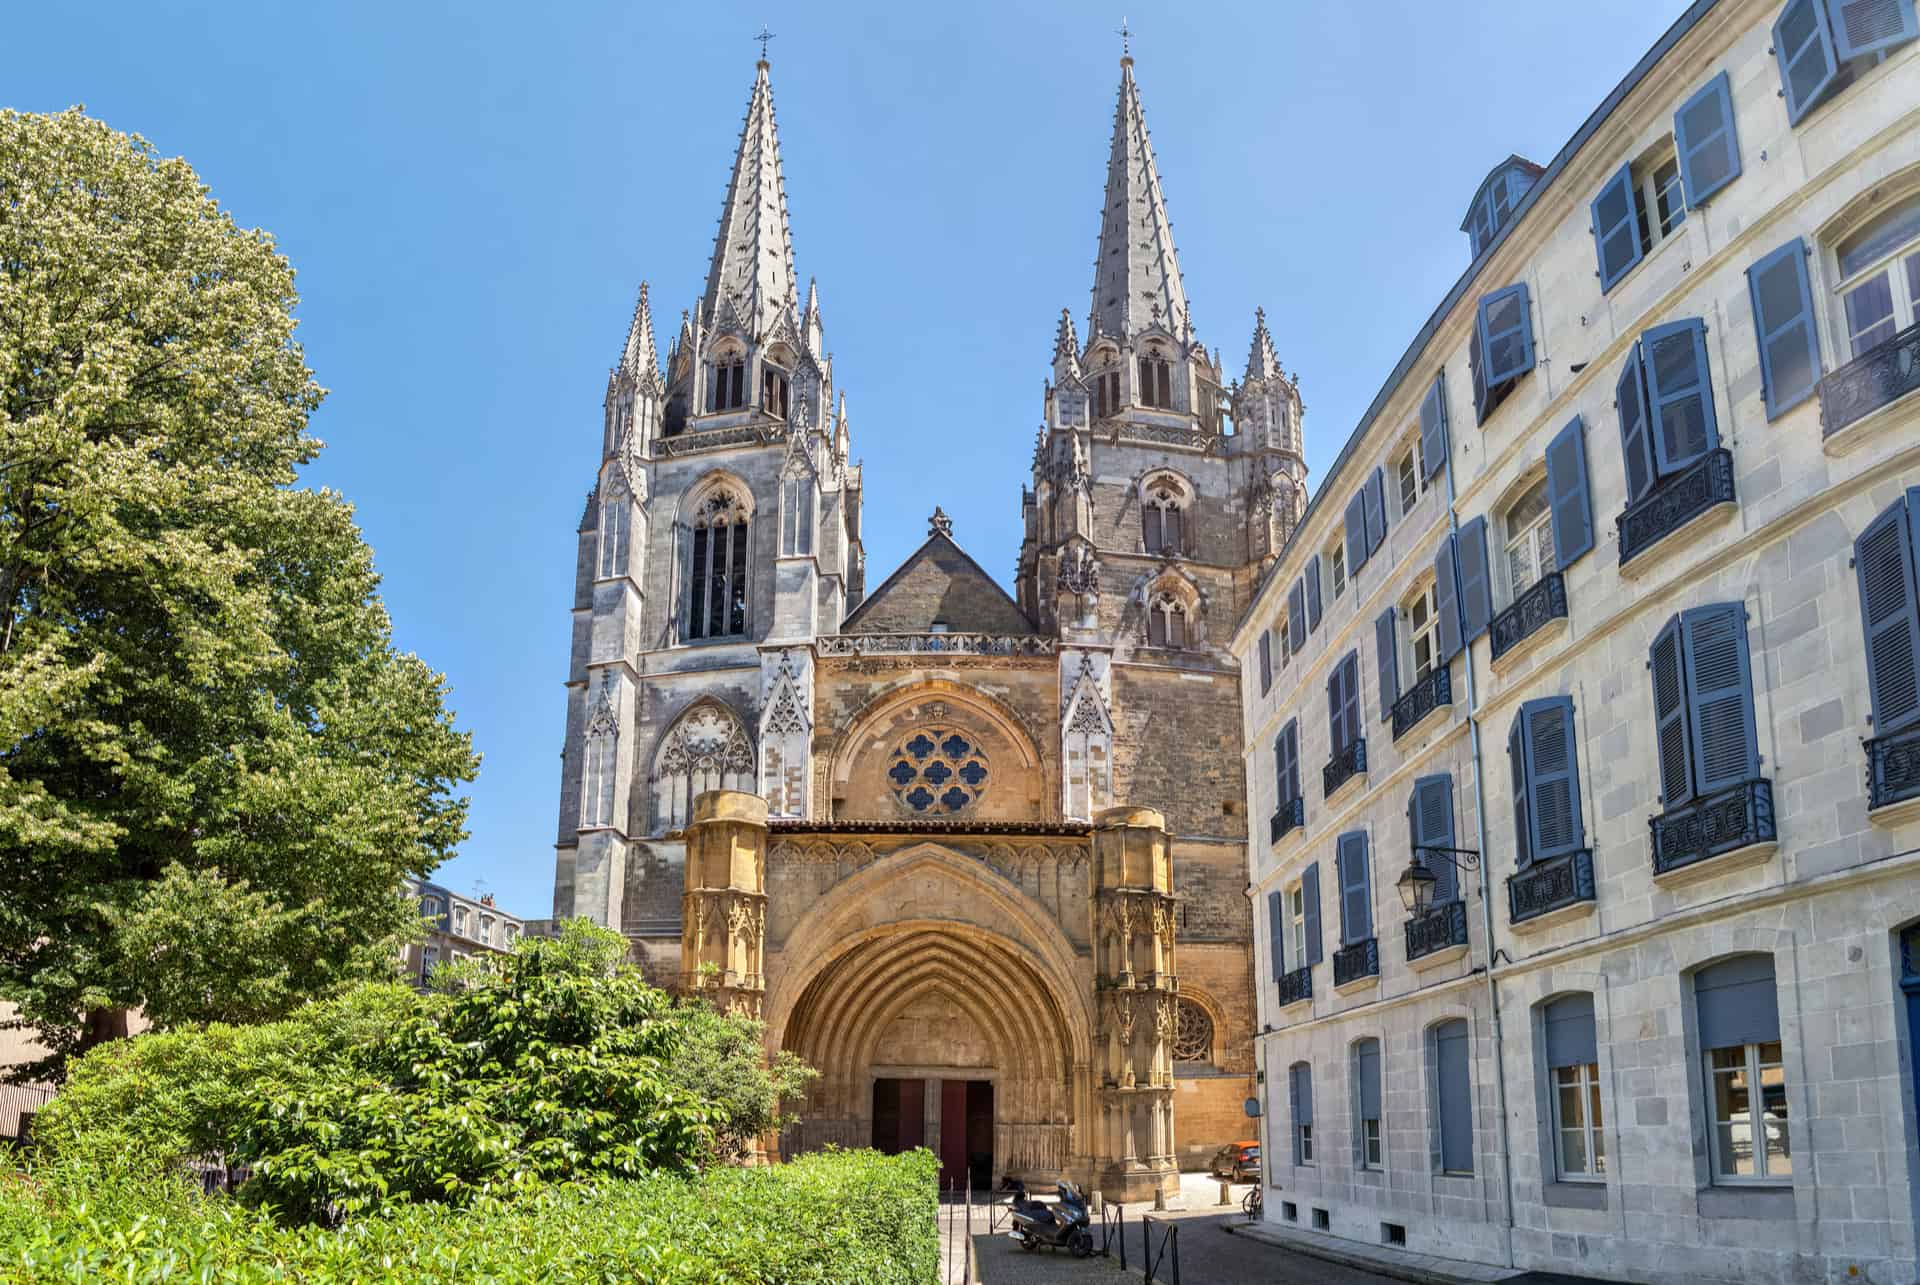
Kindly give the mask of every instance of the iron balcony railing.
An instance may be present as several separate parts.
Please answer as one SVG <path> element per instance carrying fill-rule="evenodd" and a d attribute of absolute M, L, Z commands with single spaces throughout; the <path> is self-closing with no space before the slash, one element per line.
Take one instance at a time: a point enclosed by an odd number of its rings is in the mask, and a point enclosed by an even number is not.
<path fill-rule="evenodd" d="M 1824 437 L 1832 435 L 1901 397 L 1920 389 L 1920 323 L 1899 332 L 1824 377 L 1819 384 L 1820 410 Z"/>
<path fill-rule="evenodd" d="M 1397 698 L 1392 707 L 1392 735 L 1396 741 L 1435 710 L 1451 704 L 1450 668 L 1446 665 L 1436 667 Z"/>
<path fill-rule="evenodd" d="M 1312 997 L 1312 983 L 1311 966 L 1302 966 L 1282 975 L 1278 980 L 1279 1003 L 1282 1007 Z"/>
<path fill-rule="evenodd" d="M 1920 723 L 1905 729 L 1862 742 L 1866 755 L 1870 810 L 1911 799 L 1920 798 Z"/>
<path fill-rule="evenodd" d="M 1491 658 L 1496 661 L 1552 621 L 1567 618 L 1568 608 L 1564 579 L 1558 571 L 1552 571 L 1541 577 L 1507 608 L 1494 617 L 1490 626 Z"/>
<path fill-rule="evenodd" d="M 1755 779 L 1676 806 L 1650 819 L 1653 873 L 1666 874 L 1754 844 L 1776 840 L 1772 787 L 1767 779 Z"/>
<path fill-rule="evenodd" d="M 1618 518 L 1619 564 L 1623 566 L 1668 535 L 1717 505 L 1735 502 L 1732 456 L 1726 448 L 1717 448 L 1679 472 L 1659 481 L 1650 492 L 1629 506 Z"/>
<path fill-rule="evenodd" d="M 1276 843 L 1290 831 L 1304 826 L 1304 799 L 1297 797 L 1282 804 L 1270 817 L 1270 843 Z"/>
<path fill-rule="evenodd" d="M 1350 744 L 1336 751 L 1332 759 L 1323 767 L 1323 797 L 1330 797 L 1351 778 L 1367 771 L 1366 745 L 1364 737 L 1356 737 Z"/>
<path fill-rule="evenodd" d="M 1377 977 L 1379 973 L 1379 959 L 1377 938 L 1370 937 L 1344 946 L 1334 952 L 1332 959 L 1334 984 L 1338 986 L 1367 977 Z"/>
<path fill-rule="evenodd" d="M 1405 921 L 1406 957 L 1409 962 L 1455 946 L 1465 946 L 1468 941 L 1467 913 L 1464 900 L 1457 899 L 1432 906 L 1427 912 Z"/>
<path fill-rule="evenodd" d="M 1507 878 L 1510 907 L 1510 921 L 1515 925 L 1582 902 L 1592 902 L 1596 896 L 1591 849 L 1580 849 L 1554 858 L 1538 861 Z"/>

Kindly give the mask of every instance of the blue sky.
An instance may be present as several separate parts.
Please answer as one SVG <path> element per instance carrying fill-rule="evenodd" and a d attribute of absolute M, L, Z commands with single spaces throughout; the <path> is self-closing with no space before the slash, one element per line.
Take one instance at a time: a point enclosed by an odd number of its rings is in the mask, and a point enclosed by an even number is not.
<path fill-rule="evenodd" d="M 462 892 L 483 885 L 516 913 L 548 914 L 575 530 L 597 460 L 601 395 L 642 279 L 650 279 L 662 344 L 698 296 L 765 21 L 800 277 L 818 276 L 826 331 L 865 471 L 869 584 L 878 584 L 920 540 L 935 502 L 954 517 L 956 539 L 1009 585 L 1019 537 L 1019 504 L 1060 307 L 1084 325 L 1117 77 L 1119 6 L 846 4 L 779 7 L 466 3 L 35 4 L 10 13 L 3 106 L 51 111 L 75 104 L 188 160 L 242 224 L 268 229 L 299 270 L 301 337 L 328 398 L 312 427 L 329 445 L 307 480 L 343 490 L 375 549 L 399 643 L 450 676 L 453 707 L 485 756 L 463 852 L 439 876 Z M 1264 305 L 1284 365 L 1301 374 L 1309 466 L 1316 478 L 1332 460 L 1418 327 L 1467 263 L 1463 209 L 1487 169 L 1513 151 L 1545 163 L 1684 7 L 1682 0 L 1186 5 L 1125 10 L 1197 330 L 1235 376 L 1244 368 L 1254 306 Z"/>

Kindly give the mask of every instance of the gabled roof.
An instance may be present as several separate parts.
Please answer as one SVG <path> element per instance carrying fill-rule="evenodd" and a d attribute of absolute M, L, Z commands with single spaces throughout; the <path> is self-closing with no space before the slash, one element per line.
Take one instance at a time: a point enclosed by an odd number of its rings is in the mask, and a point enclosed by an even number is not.
<path fill-rule="evenodd" d="M 944 533 L 937 531 L 846 618 L 840 632 L 925 633 L 937 622 L 951 631 L 999 634 L 1032 634 L 1038 632 L 1015 601 L 967 554 Z"/>

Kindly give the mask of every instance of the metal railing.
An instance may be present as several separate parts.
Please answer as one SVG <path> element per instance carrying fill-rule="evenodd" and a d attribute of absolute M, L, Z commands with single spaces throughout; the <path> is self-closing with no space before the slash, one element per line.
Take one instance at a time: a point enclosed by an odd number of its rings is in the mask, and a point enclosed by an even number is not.
<path fill-rule="evenodd" d="M 1870 810 L 1920 797 L 1920 724 L 1862 742 L 1867 761 L 1867 780 Z"/>
<path fill-rule="evenodd" d="M 1145 1282 L 1165 1281 L 1172 1285 L 1181 1285 L 1178 1245 L 1179 1223 L 1142 1214 L 1142 1263 Z M 1164 1264 L 1171 1274 L 1163 1276 L 1158 1274 Z M 1156 1228 L 1159 1241 L 1156 1246 Z"/>
<path fill-rule="evenodd" d="M 1756 779 L 1689 801 L 1650 818 L 1652 863 L 1655 874 L 1663 874 L 1709 860 L 1713 857 L 1776 838 L 1773 798 L 1769 780 Z"/>
<path fill-rule="evenodd" d="M 1451 705 L 1452 698 L 1449 667 L 1443 664 L 1432 669 L 1425 678 L 1420 679 L 1397 698 L 1391 709 L 1392 735 L 1396 741 L 1438 708 Z"/>
<path fill-rule="evenodd" d="M 1451 947 L 1468 945 L 1467 913 L 1464 900 L 1457 899 L 1432 906 L 1425 914 L 1409 918 L 1405 923 L 1406 957 L 1409 962 Z"/>
<path fill-rule="evenodd" d="M 1729 450 L 1721 448 L 1710 451 L 1690 466 L 1656 483 L 1651 491 L 1626 509 L 1616 521 L 1618 530 L 1619 564 L 1623 566 L 1657 542 L 1715 506 L 1735 502 L 1733 461 Z"/>
<path fill-rule="evenodd" d="M 1289 832 L 1295 829 L 1304 827 L 1304 798 L 1296 797 L 1280 805 L 1270 818 L 1270 843 L 1276 843 Z"/>
<path fill-rule="evenodd" d="M 1121 1268 L 1125 1269 L 1128 1265 L 1124 1232 L 1124 1205 L 1114 1202 L 1103 1204 L 1100 1214 L 1100 1230 L 1099 1251 L 1103 1257 L 1110 1257 L 1117 1248 Z"/>
<path fill-rule="evenodd" d="M 1330 797 L 1351 778 L 1367 771 L 1366 743 L 1364 737 L 1356 737 L 1353 741 L 1335 752 L 1332 758 L 1323 769 L 1323 797 Z"/>
<path fill-rule="evenodd" d="M 1333 953 L 1333 980 L 1337 986 L 1366 977 L 1376 977 L 1380 974 L 1377 937 L 1370 937 L 1342 947 Z"/>
<path fill-rule="evenodd" d="M 1303 1000 L 1312 998 L 1311 966 L 1304 966 L 1282 974 L 1278 981 L 1279 995 L 1279 1005 L 1284 1006 Z"/>
<path fill-rule="evenodd" d="M 1830 436 L 1903 396 L 1920 389 L 1920 323 L 1899 332 L 1824 377 L 1818 386 L 1823 436 Z"/>
<path fill-rule="evenodd" d="M 1535 863 L 1507 878 L 1510 906 L 1510 922 L 1517 924 L 1583 902 L 1592 902 L 1596 896 L 1591 849 L 1581 849 Z"/>
<path fill-rule="evenodd" d="M 1490 627 L 1491 659 L 1498 660 L 1554 619 L 1565 619 L 1568 615 L 1568 605 L 1563 576 L 1557 571 L 1552 571 L 1541 577 L 1508 607 L 1493 618 Z"/>

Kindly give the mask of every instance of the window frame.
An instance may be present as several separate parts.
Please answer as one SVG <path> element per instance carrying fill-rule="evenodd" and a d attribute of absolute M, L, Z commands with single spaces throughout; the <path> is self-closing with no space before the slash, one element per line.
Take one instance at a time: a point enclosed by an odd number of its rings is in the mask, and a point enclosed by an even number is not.
<path fill-rule="evenodd" d="M 1670 132 L 1663 139 L 1644 151 L 1631 167 L 1636 188 L 1636 234 L 1640 240 L 1642 261 L 1680 235 L 1688 216 L 1689 208 L 1677 143 Z M 1671 196 L 1672 207 L 1664 211 L 1659 208 L 1663 197 Z M 1670 166 L 1672 172 L 1665 183 L 1660 182 L 1662 169 Z"/>
<path fill-rule="evenodd" d="M 1331 581 L 1331 600 L 1338 600 L 1347 584 L 1344 537 L 1335 539 L 1323 555 L 1328 564 Z"/>
<path fill-rule="evenodd" d="M 1835 350 L 1852 362 L 1879 344 L 1920 322 L 1920 233 L 1887 248 L 1867 264 L 1843 276 L 1842 243 L 1866 230 L 1878 219 L 1910 205 L 1920 205 L 1920 189 L 1911 189 L 1846 223 L 1842 232 L 1821 237 L 1830 274 L 1828 313 L 1836 337 Z M 1864 347 L 1856 343 L 1847 309 L 1847 299 L 1882 275 L 1887 279 L 1890 306 L 1888 316 L 1869 330 L 1891 322 L 1890 330 Z"/>
<path fill-rule="evenodd" d="M 1554 529 L 1554 510 L 1548 476 L 1542 471 L 1517 488 L 1513 498 L 1500 507 L 1501 571 L 1500 578 L 1506 591 L 1505 602 L 1509 606 L 1546 576 L 1558 570 Z M 1541 506 L 1539 513 L 1520 530 L 1514 530 L 1513 512 L 1537 492 Z M 1533 572 L 1523 585 L 1514 574 L 1515 546 L 1523 541 L 1531 546 L 1528 552 Z"/>
<path fill-rule="evenodd" d="M 1289 942 L 1293 949 L 1288 957 L 1296 961 L 1294 970 L 1307 967 L 1308 941 L 1306 907 L 1303 882 L 1296 882 L 1283 890 L 1283 915 Z"/>
<path fill-rule="evenodd" d="M 1780 1124 L 1786 1170 L 1775 1173 L 1769 1166 L 1770 1148 L 1765 1145 L 1764 1123 L 1760 1123 L 1761 1137 L 1754 1139 L 1756 1098 L 1761 1103 L 1764 1118 L 1765 1073 L 1769 1069 L 1778 1070 L 1781 1096 L 1785 1099 L 1788 1087 L 1783 1041 L 1749 1042 L 1739 1046 L 1727 1045 L 1701 1049 L 1701 1068 L 1709 1171 L 1713 1186 L 1774 1187 L 1791 1186 L 1794 1176 L 1790 1131 L 1791 1108 Z M 1759 1171 L 1753 1174 L 1727 1173 L 1723 1168 L 1719 1145 L 1721 1122 L 1717 1108 L 1716 1077 L 1727 1073 L 1715 1067 L 1713 1055 L 1737 1047 L 1742 1050 L 1742 1064 L 1736 1069 L 1745 1075 L 1748 1098 L 1747 1122 L 1750 1146 L 1759 1143 L 1753 1154 Z M 1761 1051 L 1769 1046 L 1779 1049 L 1779 1061 L 1761 1061 Z M 1732 1116 L 1725 1122 L 1731 1140 Z"/>
<path fill-rule="evenodd" d="M 1400 452 L 1396 460 L 1396 494 L 1398 498 L 1400 516 L 1403 521 L 1425 495 L 1428 484 L 1419 461 L 1419 441 L 1416 434 L 1415 440 Z M 1410 500 L 1407 494 L 1410 488 L 1413 493 Z"/>
<path fill-rule="evenodd" d="M 1439 617 L 1437 602 L 1437 583 L 1432 577 L 1423 577 L 1419 585 L 1402 603 L 1400 614 L 1401 631 L 1406 638 L 1404 659 L 1407 663 L 1405 689 L 1409 690 L 1447 662 L 1440 660 Z M 1424 607 L 1428 615 L 1425 625 L 1416 627 L 1413 610 L 1417 606 Z M 1427 643 L 1429 655 L 1425 669 L 1421 667 L 1419 649 L 1422 642 Z"/>
<path fill-rule="evenodd" d="M 1353 1134 L 1355 1168 L 1361 1172 L 1382 1172 L 1385 1168 L 1384 1130 L 1382 1117 L 1384 1113 L 1384 1068 L 1381 1053 L 1381 1042 L 1377 1037 L 1367 1036 L 1353 1042 L 1351 1059 L 1352 1097 L 1355 1125 Z M 1376 1087 L 1380 1100 L 1378 1107 L 1381 1114 L 1369 1117 L 1365 1113 L 1365 1073 L 1366 1047 L 1372 1044 L 1376 1075 L 1382 1080 Z"/>
<path fill-rule="evenodd" d="M 1565 1066 L 1549 1066 L 1548 1098 L 1553 1138 L 1553 1172 L 1560 1182 L 1604 1184 L 1606 1179 L 1603 1120 L 1594 1108 L 1600 1097 L 1599 1069 L 1597 1063 L 1578 1063 Z M 1561 1104 L 1562 1074 L 1569 1071 L 1577 1072 L 1574 1086 L 1581 1111 L 1581 1122 L 1570 1127 L 1564 1121 Z M 1580 1132 L 1588 1167 L 1583 1171 L 1569 1171 L 1565 1165 L 1564 1136 L 1573 1131 Z"/>
<path fill-rule="evenodd" d="M 752 544 L 756 513 L 749 490 L 730 479 L 699 495 L 692 520 L 687 524 L 687 553 L 683 564 L 686 581 L 679 608 L 683 626 L 682 641 L 690 643 L 742 640 L 751 636 L 753 625 L 752 598 L 754 562 Z M 714 588 L 724 589 L 722 630 L 713 629 Z M 727 565 L 723 571 L 716 571 L 713 556 L 715 545 L 721 545 Z M 713 532 L 724 528 L 728 534 L 725 542 L 715 541 Z M 725 518 L 714 502 L 723 496 L 726 500 Z M 738 591 L 737 612 L 730 599 Z"/>

